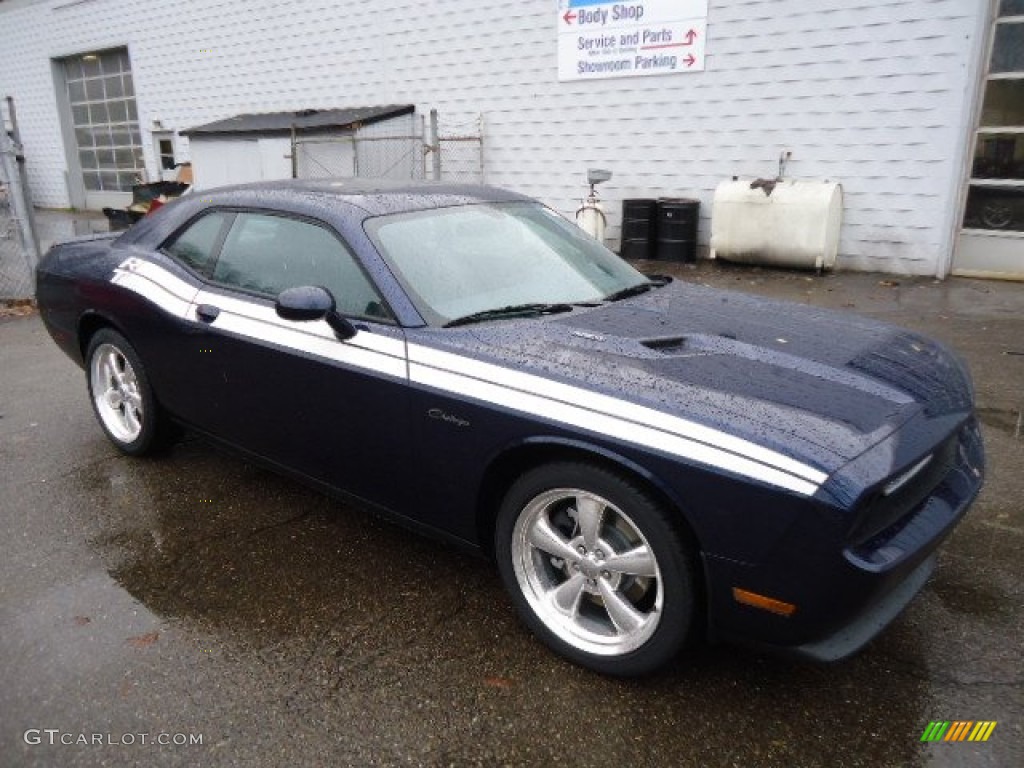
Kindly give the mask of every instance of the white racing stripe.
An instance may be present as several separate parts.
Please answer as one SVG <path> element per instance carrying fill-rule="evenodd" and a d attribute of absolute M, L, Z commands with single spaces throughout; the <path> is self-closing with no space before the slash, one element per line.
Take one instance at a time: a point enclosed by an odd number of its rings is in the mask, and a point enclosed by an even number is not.
<path fill-rule="evenodd" d="M 410 376 L 414 380 L 426 370 L 433 369 L 458 375 L 466 379 L 501 386 L 515 393 L 526 395 L 542 393 L 545 398 L 563 407 L 576 407 L 598 415 L 606 415 L 639 426 L 656 430 L 664 435 L 678 437 L 744 458 L 795 477 L 817 487 L 827 478 L 827 474 L 784 455 L 743 439 L 657 410 L 560 382 L 418 345 L 409 344 Z"/>
<path fill-rule="evenodd" d="M 197 289 L 191 284 L 179 278 L 172 273 L 155 264 L 140 258 L 133 257 L 127 259 L 119 266 L 119 270 L 141 276 L 158 286 L 165 291 L 183 299 L 190 300 L 196 295 Z"/>
<path fill-rule="evenodd" d="M 218 308 L 220 313 L 211 325 L 218 330 L 243 336 L 400 379 L 407 380 L 407 368 L 404 341 L 372 333 L 359 333 L 351 339 L 340 342 L 325 320 L 297 323 L 280 318 L 272 308 L 201 289 L 194 299 L 194 305 L 208 304 Z M 197 319 L 193 308 L 188 319 Z"/>
<path fill-rule="evenodd" d="M 376 334 L 362 333 L 341 344 L 325 321 L 298 324 L 280 318 L 271 307 L 204 290 L 199 290 L 160 266 L 133 256 L 121 263 L 114 273 L 112 282 L 144 297 L 174 316 L 198 323 L 196 305 L 209 304 L 221 310 L 213 325 L 218 329 L 257 340 L 262 340 L 323 358 L 405 380 L 407 376 L 404 341 Z"/>
<path fill-rule="evenodd" d="M 675 455 L 752 478 L 805 495 L 814 495 L 818 485 L 764 464 L 676 435 L 609 415 L 556 401 L 545 396 L 518 391 L 501 385 L 430 367 L 410 364 L 410 374 L 412 381 L 431 387 L 504 407 Z"/>
<path fill-rule="evenodd" d="M 813 495 L 827 477 L 825 473 L 770 449 L 697 423 L 621 399 L 494 364 L 373 333 L 360 333 L 345 342 L 339 341 L 325 321 L 297 323 L 281 319 L 271 307 L 207 290 L 198 290 L 161 267 L 138 258 L 130 258 L 115 271 L 113 282 L 150 300 L 166 312 L 197 323 L 196 305 L 209 304 L 221 310 L 212 326 L 217 329 L 383 375 L 412 382 L 668 453 L 805 495 Z"/>
<path fill-rule="evenodd" d="M 142 296 L 174 316 L 183 318 L 187 315 L 191 299 L 198 293 L 197 289 L 180 280 L 165 270 L 137 258 L 128 258 L 115 270 L 111 282 Z"/>

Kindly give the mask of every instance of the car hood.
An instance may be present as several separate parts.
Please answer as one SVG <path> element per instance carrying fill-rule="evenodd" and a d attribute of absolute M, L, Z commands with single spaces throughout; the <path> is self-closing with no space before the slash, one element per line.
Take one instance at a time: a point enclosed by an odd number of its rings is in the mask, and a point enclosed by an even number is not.
<path fill-rule="evenodd" d="M 537 320 L 481 324 L 467 329 L 459 344 L 497 363 L 558 379 L 712 427 L 786 454 L 830 473 L 888 436 L 915 416 L 933 417 L 971 411 L 972 394 L 967 372 L 952 353 L 933 341 L 906 330 L 854 315 L 676 282 L 635 298 Z"/>

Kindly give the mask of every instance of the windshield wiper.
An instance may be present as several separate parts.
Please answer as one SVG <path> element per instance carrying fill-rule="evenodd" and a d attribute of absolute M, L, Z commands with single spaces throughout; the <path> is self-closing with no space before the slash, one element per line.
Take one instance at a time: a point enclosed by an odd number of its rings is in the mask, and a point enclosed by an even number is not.
<path fill-rule="evenodd" d="M 661 287 L 671 281 L 671 278 L 663 275 L 649 275 L 649 281 L 625 288 L 605 296 L 603 300 L 612 302 L 642 294 L 654 288 Z"/>
<path fill-rule="evenodd" d="M 524 303 L 479 311 L 457 318 L 445 323 L 444 327 L 453 327 L 478 322 L 507 317 L 523 316 L 539 314 L 550 314 L 570 311 L 574 308 L 570 304 L 560 303 Z"/>

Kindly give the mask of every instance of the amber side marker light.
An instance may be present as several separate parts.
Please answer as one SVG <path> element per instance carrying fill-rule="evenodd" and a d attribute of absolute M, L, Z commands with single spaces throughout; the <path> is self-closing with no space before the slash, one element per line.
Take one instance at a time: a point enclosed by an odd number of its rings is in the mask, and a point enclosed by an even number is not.
<path fill-rule="evenodd" d="M 762 609 L 783 616 L 788 617 L 793 615 L 798 607 L 794 604 L 775 599 L 746 590 L 734 587 L 732 590 L 734 599 L 739 603 Z"/>

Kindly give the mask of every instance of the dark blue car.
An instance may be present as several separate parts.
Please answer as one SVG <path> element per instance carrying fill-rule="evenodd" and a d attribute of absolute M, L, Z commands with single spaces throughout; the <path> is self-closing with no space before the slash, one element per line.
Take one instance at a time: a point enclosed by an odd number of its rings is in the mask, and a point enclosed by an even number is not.
<path fill-rule="evenodd" d="M 345 180 L 266 183 L 196 194 L 167 205 L 120 236 L 100 236 L 55 246 L 38 267 L 38 298 L 44 322 L 59 347 L 85 368 L 92 405 L 106 434 L 125 454 L 143 454 L 168 443 L 182 424 L 243 452 L 246 456 L 492 556 L 526 624 L 553 649 L 582 665 L 616 675 L 642 674 L 664 664 L 695 634 L 790 650 L 817 659 L 838 659 L 857 650 L 894 618 L 928 579 L 938 547 L 975 499 L 983 479 L 983 455 L 968 372 L 949 350 L 914 333 L 861 318 L 645 276 L 546 207 L 517 194 L 486 187 L 370 184 Z"/>

